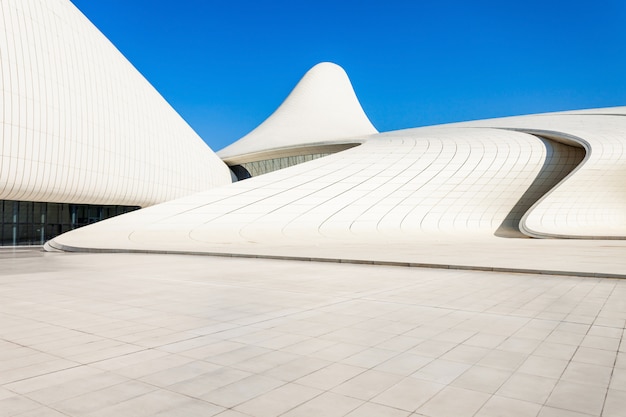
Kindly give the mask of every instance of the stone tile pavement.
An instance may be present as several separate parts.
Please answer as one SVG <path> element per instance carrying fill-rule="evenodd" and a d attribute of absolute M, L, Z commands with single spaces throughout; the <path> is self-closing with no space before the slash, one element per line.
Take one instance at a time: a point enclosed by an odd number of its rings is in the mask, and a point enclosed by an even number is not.
<path fill-rule="evenodd" d="M 0 416 L 172 416 L 269 417 L 274 416 L 427 417 L 476 416 L 556 417 L 623 416 L 626 409 L 626 280 L 270 260 L 147 254 L 75 254 L 43 253 L 36 249 L 4 250 L 0 251 Z"/>

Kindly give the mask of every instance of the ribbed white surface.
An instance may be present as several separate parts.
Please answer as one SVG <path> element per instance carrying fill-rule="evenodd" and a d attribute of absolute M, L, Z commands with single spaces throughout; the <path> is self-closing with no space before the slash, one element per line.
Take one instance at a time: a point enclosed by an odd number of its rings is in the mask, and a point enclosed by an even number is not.
<path fill-rule="evenodd" d="M 586 148 L 586 158 L 570 176 L 549 193 L 529 211 L 523 222 L 525 232 L 537 237 L 612 238 L 626 238 L 626 107 L 615 108 L 599 109 L 480 121 L 461 125 L 502 127 L 543 133 L 557 139 L 562 138 L 578 143 Z"/>
<path fill-rule="evenodd" d="M 217 227 L 223 240 L 224 228 L 236 228 L 240 239 L 257 241 L 284 237 L 297 240 L 374 238 L 377 234 L 388 237 L 417 237 L 423 234 L 492 234 L 502 228 L 511 233 L 524 212 L 511 213 L 539 175 L 550 154 L 550 160 L 544 177 L 562 176 L 575 166 L 577 149 L 540 140 L 530 135 L 486 129 L 443 129 L 438 132 L 414 130 L 381 135 L 361 146 L 321 161 L 302 165 L 264 184 L 250 181 L 248 193 L 181 214 L 178 219 L 206 216 L 203 223 L 195 226 L 189 236 L 198 241 L 216 241 L 213 229 Z M 536 200 L 554 184 L 545 183 L 533 188 L 528 200 Z M 139 239 L 142 233 L 134 233 L 133 240 Z M 275 192 L 282 185 L 283 191 Z"/>
<path fill-rule="evenodd" d="M 410 243 L 428 237 L 490 237 L 494 234 L 513 235 L 523 213 L 561 178 L 575 168 L 583 154 L 582 149 L 543 140 L 528 134 L 497 129 L 461 128 L 428 128 L 393 132 L 372 137 L 360 146 L 323 158 L 133 213 L 57 237 L 54 241 L 62 245 L 80 247 L 201 251 L 260 245 L 331 245 L 335 243 L 374 244 L 381 241 Z"/>
<path fill-rule="evenodd" d="M 313 143 L 331 143 L 357 137 L 378 133 L 365 114 L 358 100 L 347 75 L 343 69 L 336 64 L 325 62 L 316 65 L 309 70 L 277 110 L 266 120 L 249 134 L 218 152 L 219 156 L 225 159 L 267 150 L 306 145 Z"/>
<path fill-rule="evenodd" d="M 118 204 L 146 206 L 231 182 L 229 170 L 145 79 L 97 29 L 67 0 L 1 0 L 0 5 L 0 66 L 1 96 L 0 125 L 0 199 L 102 204 Z"/>

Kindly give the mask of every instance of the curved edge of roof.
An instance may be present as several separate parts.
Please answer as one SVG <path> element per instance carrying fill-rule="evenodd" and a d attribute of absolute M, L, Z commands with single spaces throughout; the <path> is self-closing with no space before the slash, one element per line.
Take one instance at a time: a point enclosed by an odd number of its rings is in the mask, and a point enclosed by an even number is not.
<path fill-rule="evenodd" d="M 270 159 L 315 154 L 321 154 L 326 153 L 330 154 L 346 150 L 360 145 L 366 141 L 365 137 L 353 138 L 332 142 L 318 142 L 301 145 L 287 146 L 262 150 L 258 151 L 230 157 L 223 157 L 223 161 L 228 165 L 232 165 L 250 162 L 260 161 Z"/>
<path fill-rule="evenodd" d="M 361 106 L 346 72 L 338 65 L 327 61 L 316 65 L 308 71 L 276 111 L 255 129 L 237 141 L 216 153 L 225 160 L 256 153 L 319 143 L 351 142 L 353 139 L 378 133 L 377 129 L 371 123 Z"/>

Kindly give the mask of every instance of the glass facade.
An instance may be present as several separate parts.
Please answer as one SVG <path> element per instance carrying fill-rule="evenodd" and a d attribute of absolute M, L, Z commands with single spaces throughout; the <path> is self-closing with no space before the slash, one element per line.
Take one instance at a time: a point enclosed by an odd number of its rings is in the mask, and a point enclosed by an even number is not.
<path fill-rule="evenodd" d="M 332 154 L 333 153 L 315 153 L 317 154 L 312 154 L 277 158 L 251 162 L 243 163 L 239 165 L 234 165 L 230 167 L 239 180 L 257 176 L 274 171 L 286 168 L 291 166 L 296 165 Z"/>
<path fill-rule="evenodd" d="M 269 159 L 259 160 L 229 165 L 231 170 L 238 180 L 242 180 L 275 171 L 337 153 L 360 145 L 360 143 L 337 143 L 335 144 L 326 144 L 322 146 L 314 146 L 306 147 L 296 150 L 304 154 L 299 155 L 287 156 Z M 312 153 L 306 153 L 307 151 Z"/>
<path fill-rule="evenodd" d="M 96 205 L 57 203 L 0 200 L 0 246 L 33 245 L 42 245 L 48 240 L 67 231 L 141 208 L 136 206 Z"/>

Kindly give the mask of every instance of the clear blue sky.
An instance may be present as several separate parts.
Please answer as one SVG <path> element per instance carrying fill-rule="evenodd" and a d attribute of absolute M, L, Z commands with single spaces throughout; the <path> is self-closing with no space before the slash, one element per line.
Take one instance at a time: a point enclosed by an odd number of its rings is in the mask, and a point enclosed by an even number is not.
<path fill-rule="evenodd" d="M 214 150 L 218 150 L 249 132 L 273 112 L 306 71 L 318 62 L 331 61 L 341 65 L 347 72 L 366 113 L 379 131 L 467 120 L 521 114 L 607 106 L 626 105 L 626 0 L 517 0 L 412 1 L 326 0 L 305 1 L 217 0 L 71 0 L 107 36 Z"/>

